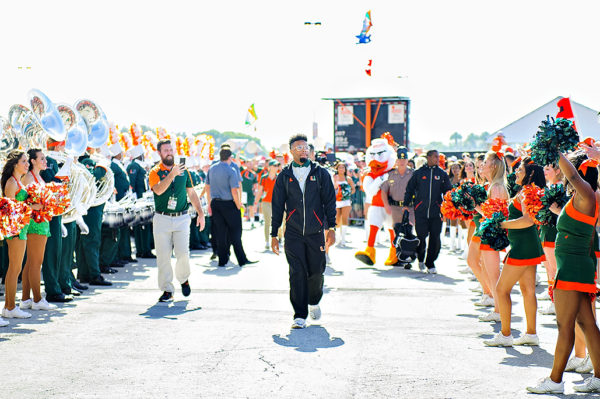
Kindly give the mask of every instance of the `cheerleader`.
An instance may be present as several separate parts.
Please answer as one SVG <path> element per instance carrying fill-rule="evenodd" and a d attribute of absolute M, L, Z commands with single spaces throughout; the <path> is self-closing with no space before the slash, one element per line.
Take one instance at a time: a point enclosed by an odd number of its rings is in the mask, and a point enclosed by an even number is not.
<path fill-rule="evenodd" d="M 346 247 L 346 229 L 349 223 L 348 221 L 351 209 L 351 197 L 355 192 L 355 186 L 353 180 L 348 176 L 347 169 L 347 165 L 343 162 L 338 162 L 335 166 L 335 174 L 333 177 L 334 186 L 336 190 L 336 225 L 339 226 L 341 238 L 337 246 L 342 248 Z"/>
<path fill-rule="evenodd" d="M 459 223 L 459 219 L 447 219 L 445 223 L 449 226 L 450 238 L 450 251 L 454 252 L 461 249 L 461 241 L 460 236 L 458 233 Z M 462 167 L 459 162 L 454 162 L 449 165 L 448 170 L 448 174 L 452 187 L 456 187 L 460 184 L 461 180 L 461 173 Z M 442 232 L 446 232 L 443 229 Z"/>
<path fill-rule="evenodd" d="M 487 276 L 486 276 L 480 249 L 481 241 L 480 237 L 472 233 L 469 243 L 467 259 L 467 263 L 480 284 L 482 289 L 482 296 L 480 300 L 474 304 L 477 306 L 492 307 L 495 303 L 493 298 L 493 294 L 489 285 Z M 469 229 L 474 232 L 479 229 L 482 215 L 476 211 L 470 224 Z M 476 180 L 478 184 L 484 184 L 485 182 L 482 171 L 483 162 L 481 162 L 479 166 Z"/>
<path fill-rule="evenodd" d="M 508 237 L 510 244 L 510 250 L 505 259 L 503 268 L 496 289 L 496 301 L 500 310 L 501 326 L 501 331 L 496 334 L 492 340 L 483 341 L 486 346 L 513 346 L 513 338 L 511 334 L 511 320 L 512 304 L 510 294 L 513 287 L 518 282 L 523 296 L 527 325 L 526 333 L 514 341 L 514 345 L 539 345 L 539 340 L 536 333 L 536 320 L 537 302 L 535 294 L 536 266 L 545 259 L 537 228 L 527 213 L 523 212 L 524 206 L 522 202 L 523 198 L 521 189 L 510 203 L 508 208 L 509 214 L 507 221 L 502 222 L 501 227 L 508 230 Z M 532 183 L 539 187 L 545 187 L 545 181 L 543 168 L 533 163 L 530 158 L 525 158 L 516 171 L 516 183 L 522 187 Z"/>
<path fill-rule="evenodd" d="M 549 223 L 540 226 L 540 240 L 542 244 L 546 260 L 544 264 L 546 271 L 548 283 L 548 289 L 539 299 L 552 301 L 547 308 L 538 310 L 541 314 L 554 315 L 555 313 L 554 304 L 552 298 L 552 292 L 556 270 L 556 260 L 554 252 L 556 233 L 556 226 L 557 216 L 561 211 L 554 203 L 554 208 L 550 209 L 555 213 Z M 549 186 L 561 183 L 563 178 L 562 173 L 557 165 L 548 165 L 544 167 L 544 175 Z"/>
<path fill-rule="evenodd" d="M 15 300 L 17 288 L 18 277 L 21 270 L 27 242 L 27 236 L 28 224 L 17 235 L 6 238 L 8 247 L 9 265 L 5 278 L 5 305 L 2 311 L 2 317 L 9 318 L 30 318 L 31 314 L 22 310 L 15 304 Z M 25 153 L 20 150 L 13 150 L 8 155 L 2 173 L 0 180 L 0 184 L 4 196 L 19 201 L 24 201 L 27 197 L 27 193 L 22 184 L 20 179 L 29 171 L 29 162 Z M 0 318 L 0 325 L 7 325 L 8 323 Z"/>
<path fill-rule="evenodd" d="M 494 151 L 489 151 L 486 155 L 482 167 L 482 173 L 489 183 L 488 195 L 488 199 L 495 199 L 508 200 L 509 196 L 505 184 L 506 171 L 505 164 L 501 154 Z M 480 248 L 483 260 L 482 264 L 484 271 L 484 278 L 487 278 L 486 282 L 490 288 L 494 299 L 494 310 L 489 313 L 479 317 L 479 321 L 490 322 L 500 322 L 500 317 L 496 291 L 496 287 L 500 273 L 500 257 L 499 252 L 494 250 L 488 245 L 481 244 Z M 482 213 L 480 205 L 475 209 L 480 213 Z"/>
<path fill-rule="evenodd" d="M 37 223 L 31 218 L 27 232 L 27 257 L 25 265 L 22 272 L 22 300 L 20 304 L 20 309 L 47 310 L 57 309 L 56 305 L 48 303 L 45 298 L 41 297 L 40 281 L 42 265 L 47 239 L 50 235 L 50 226 L 49 221 L 44 221 Z M 39 173 L 47 168 L 47 162 L 43 151 L 39 148 L 28 149 L 27 153 L 29 160 L 29 171 L 23 178 L 23 182 L 26 186 L 33 183 L 44 186 L 45 184 Z M 33 205 L 32 209 L 41 208 L 41 205 Z M 33 292 L 33 299 L 30 297 Z"/>
<path fill-rule="evenodd" d="M 477 181 L 475 170 L 475 165 L 473 161 L 469 158 L 465 158 L 460 174 L 462 181 L 468 180 L 469 181 Z M 475 230 L 475 224 L 470 222 L 467 226 L 464 221 L 461 221 L 462 230 L 467 230 L 466 234 L 459 234 L 459 236 L 463 236 L 465 240 L 464 244 L 464 250 L 460 257 L 462 259 L 466 259 L 468 255 L 468 251 L 469 243 L 473 234 Z"/>
<path fill-rule="evenodd" d="M 536 393 L 564 393 L 563 373 L 574 344 L 576 322 L 582 328 L 588 348 L 591 361 L 594 366 L 595 375 L 585 380 L 583 384 L 574 386 L 574 390 L 580 392 L 598 392 L 600 388 L 600 331 L 597 326 L 592 309 L 597 291 L 595 279 L 597 261 L 593 244 L 598 211 L 598 201 L 595 193 L 598 187 L 598 169 L 590 165 L 580 156 L 571 156 L 573 164 L 560 153 L 559 166 L 574 193 L 558 217 L 555 251 L 557 266 L 554 288 L 554 294 L 558 334 L 553 365 L 550 376 L 542 379 L 536 386 L 528 387 L 528 391 Z"/>

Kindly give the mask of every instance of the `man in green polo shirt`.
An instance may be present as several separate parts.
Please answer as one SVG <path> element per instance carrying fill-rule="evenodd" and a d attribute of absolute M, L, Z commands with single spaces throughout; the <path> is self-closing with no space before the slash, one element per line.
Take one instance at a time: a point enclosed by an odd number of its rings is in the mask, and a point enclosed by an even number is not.
<path fill-rule="evenodd" d="M 190 216 L 188 212 L 188 198 L 198 214 L 197 225 L 201 231 L 204 227 L 204 216 L 199 199 L 193 188 L 192 180 L 190 175 L 183 165 L 174 165 L 173 149 L 170 140 L 160 140 L 157 145 L 157 151 L 162 161 L 149 172 L 149 185 L 154 194 L 155 208 L 155 214 L 153 220 L 153 231 L 157 259 L 159 288 L 164 292 L 158 301 L 163 302 L 172 300 L 174 290 L 173 281 L 173 270 L 171 264 L 171 253 L 174 252 L 176 258 L 175 275 L 181 285 L 183 296 L 190 296 L 191 290 L 188 280 L 190 274 L 189 259 L 189 248 Z"/>

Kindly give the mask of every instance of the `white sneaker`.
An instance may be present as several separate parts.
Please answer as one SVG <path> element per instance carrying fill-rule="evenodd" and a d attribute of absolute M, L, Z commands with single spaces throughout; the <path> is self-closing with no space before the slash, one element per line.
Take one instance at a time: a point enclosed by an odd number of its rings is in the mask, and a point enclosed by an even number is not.
<path fill-rule="evenodd" d="M 554 315 L 556 314 L 555 309 L 555 307 L 554 303 L 551 302 L 547 307 L 538 309 L 538 311 L 540 314 L 549 315 Z"/>
<path fill-rule="evenodd" d="M 565 372 L 577 371 L 576 370 L 577 368 L 584 364 L 584 362 L 586 358 L 579 358 L 575 356 L 571 358 L 570 358 L 567 363 L 565 368 Z"/>
<path fill-rule="evenodd" d="M 0 327 L 4 327 L 9 325 L 10 323 L 2 318 L 0 316 Z"/>
<path fill-rule="evenodd" d="M 31 299 L 30 299 L 23 301 L 22 299 L 19 306 L 20 309 L 31 309 L 32 307 L 33 300 Z"/>
<path fill-rule="evenodd" d="M 319 305 L 309 305 L 309 313 L 310 317 L 314 320 L 319 320 L 321 316 L 321 310 Z"/>
<path fill-rule="evenodd" d="M 437 271 L 435 267 L 432 267 L 427 269 L 427 273 L 432 274 L 437 274 Z"/>
<path fill-rule="evenodd" d="M 540 284 L 541 280 L 538 274 L 536 272 L 536 281 L 535 285 L 538 286 Z"/>
<path fill-rule="evenodd" d="M 484 307 L 493 307 L 495 304 L 494 299 L 489 296 L 490 295 L 485 294 L 484 293 L 479 301 L 474 303 L 475 306 Z"/>
<path fill-rule="evenodd" d="M 539 381 L 537 385 L 533 387 L 527 387 L 526 389 L 530 392 L 540 394 L 548 393 L 552 393 L 563 394 L 564 392 L 564 381 L 557 383 L 553 381 L 548 377 Z"/>
<path fill-rule="evenodd" d="M 479 316 L 478 318 L 480 321 L 487 322 L 499 322 L 501 321 L 500 316 L 500 314 L 494 311 L 492 311 L 487 314 Z"/>
<path fill-rule="evenodd" d="M 32 310 L 53 310 L 57 309 L 57 306 L 53 304 L 48 303 L 45 298 L 43 298 L 38 302 L 33 302 L 32 306 L 31 307 Z"/>
<path fill-rule="evenodd" d="M 577 392 L 600 392 L 600 378 L 598 378 L 594 376 L 593 376 L 586 379 L 585 379 L 583 384 L 577 385 L 574 386 L 574 390 Z"/>
<path fill-rule="evenodd" d="M 580 366 L 575 369 L 575 372 L 582 374 L 592 373 L 593 369 L 593 365 L 589 356 L 588 354 L 584 360 L 584 361 Z"/>
<path fill-rule="evenodd" d="M 550 296 L 548 292 L 548 290 L 546 290 L 541 294 L 537 297 L 538 302 L 539 301 L 547 301 L 551 300 Z"/>
<path fill-rule="evenodd" d="M 269 250 L 270 249 L 270 245 L 267 241 L 267 243 L 265 243 L 265 250 Z"/>
<path fill-rule="evenodd" d="M 300 318 L 296 318 L 293 323 L 291 327 L 293 329 L 302 329 L 306 327 L 306 323 L 305 319 Z"/>
<path fill-rule="evenodd" d="M 509 347 L 513 345 L 513 339 L 512 335 L 506 336 L 503 335 L 502 332 L 498 332 L 494 337 L 492 340 L 485 340 L 484 343 L 487 346 L 491 346 L 496 347 L 498 346 Z"/>
<path fill-rule="evenodd" d="M 425 266 L 424 262 L 419 262 L 419 270 L 423 272 L 424 271 L 426 270 L 426 266 Z"/>
<path fill-rule="evenodd" d="M 22 318 L 22 319 L 31 317 L 31 314 L 27 312 L 22 311 L 19 307 L 20 306 L 15 306 L 14 310 L 9 310 L 5 308 L 3 308 L 2 313 L 2 317 L 9 318 Z"/>
<path fill-rule="evenodd" d="M 520 337 L 515 340 L 514 341 L 514 345 L 533 346 L 539 346 L 539 339 L 537 335 L 538 334 L 522 334 Z"/>
<path fill-rule="evenodd" d="M 326 265 L 331 265 L 331 261 L 329 256 L 330 255 L 326 254 Z"/>

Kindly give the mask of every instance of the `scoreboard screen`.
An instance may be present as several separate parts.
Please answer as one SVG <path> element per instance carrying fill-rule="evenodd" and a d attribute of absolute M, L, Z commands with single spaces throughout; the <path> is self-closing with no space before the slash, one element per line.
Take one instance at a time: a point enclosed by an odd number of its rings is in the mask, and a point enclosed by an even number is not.
<path fill-rule="evenodd" d="M 397 143 L 408 146 L 409 106 L 410 102 L 408 98 L 400 97 L 380 98 L 332 99 L 334 106 L 334 152 L 350 152 L 365 151 L 370 144 L 367 140 L 367 126 L 370 126 L 370 139 L 380 138 L 384 132 L 390 132 Z"/>

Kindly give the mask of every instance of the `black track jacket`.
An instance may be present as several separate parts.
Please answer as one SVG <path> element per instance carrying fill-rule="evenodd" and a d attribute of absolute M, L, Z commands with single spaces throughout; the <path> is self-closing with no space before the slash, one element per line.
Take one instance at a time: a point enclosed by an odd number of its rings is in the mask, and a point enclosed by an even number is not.
<path fill-rule="evenodd" d="M 407 184 L 404 201 L 405 206 L 414 205 L 415 215 L 423 216 L 429 218 L 436 217 L 440 217 L 440 207 L 444 194 L 453 187 L 446 172 L 438 166 L 431 167 L 424 165 L 413 173 L 413 175 Z"/>
<path fill-rule="evenodd" d="M 284 209 L 286 213 L 286 230 L 303 236 L 322 232 L 325 221 L 328 227 L 335 227 L 336 205 L 335 191 L 331 177 L 326 169 L 311 161 L 310 165 L 311 169 L 306 180 L 304 194 L 301 189 L 298 181 L 293 174 L 291 163 L 286 166 L 278 176 L 276 180 L 272 197 L 272 212 L 271 237 L 277 237 L 277 231 L 281 227 Z"/>

